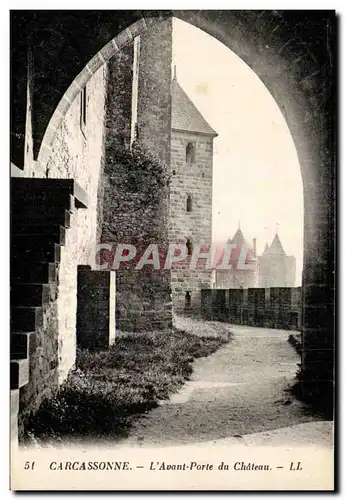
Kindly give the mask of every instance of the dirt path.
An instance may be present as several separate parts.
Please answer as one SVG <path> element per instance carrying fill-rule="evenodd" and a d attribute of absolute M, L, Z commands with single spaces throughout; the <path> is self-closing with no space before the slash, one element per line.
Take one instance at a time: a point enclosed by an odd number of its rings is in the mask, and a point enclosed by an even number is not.
<path fill-rule="evenodd" d="M 164 402 L 156 409 L 143 416 L 134 424 L 129 437 L 122 444 L 139 446 L 163 446 L 189 444 L 228 439 L 250 441 L 251 437 L 259 433 L 260 439 L 279 442 L 280 436 L 291 442 L 300 434 L 303 440 L 321 440 L 320 444 L 331 445 L 331 430 L 330 423 L 321 421 L 307 412 L 303 404 L 293 399 L 287 391 L 293 380 L 300 360 L 294 349 L 287 342 L 289 331 L 235 326 L 229 326 L 234 335 L 232 341 L 209 357 L 200 359 L 195 362 L 192 378 L 183 388 L 168 401 Z M 203 323 L 201 328 L 207 333 L 208 323 Z M 302 425 L 314 422 L 312 426 Z"/>

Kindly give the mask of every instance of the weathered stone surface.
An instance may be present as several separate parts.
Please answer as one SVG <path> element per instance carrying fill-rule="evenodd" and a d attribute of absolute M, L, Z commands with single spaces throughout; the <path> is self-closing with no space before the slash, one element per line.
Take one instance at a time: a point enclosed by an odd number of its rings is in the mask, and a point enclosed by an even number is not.
<path fill-rule="evenodd" d="M 225 321 L 235 324 L 282 329 L 300 329 L 301 325 L 301 312 L 302 308 L 301 287 L 293 288 L 284 287 L 286 288 L 272 288 L 268 289 L 260 288 L 236 289 L 213 289 L 209 290 L 205 289 L 201 290 L 201 314 L 204 319 L 209 319 Z"/>
<path fill-rule="evenodd" d="M 29 383 L 20 389 L 20 402 L 19 425 L 20 431 L 23 419 L 26 416 L 37 411 L 43 399 L 50 396 L 56 392 L 58 388 L 58 367 L 59 363 L 58 354 L 58 347 L 59 335 L 57 313 L 57 302 L 50 301 L 43 309 L 43 325 L 36 329 L 32 344 L 30 344 L 29 359 Z"/>
<path fill-rule="evenodd" d="M 170 91 L 171 85 L 172 39 L 172 18 L 163 21 L 154 20 L 147 31 L 140 38 L 140 53 L 138 99 L 138 124 L 139 138 L 146 147 L 168 166 L 170 162 L 171 128 L 171 95 Z"/>
<path fill-rule="evenodd" d="M 57 195 L 43 188 L 34 199 L 27 192 L 27 202 L 25 196 L 13 201 L 14 230 L 19 234 L 14 237 L 15 254 L 19 260 L 13 268 L 19 270 L 22 266 L 27 276 L 26 283 L 35 282 L 42 276 L 41 283 L 58 279 L 57 284 L 50 283 L 49 289 L 35 289 L 35 302 L 29 305 L 43 305 L 41 322 L 35 325 L 34 341 L 35 349 L 30 341 L 29 366 L 29 383 L 20 390 L 20 423 L 26 415 L 36 411 L 44 398 L 54 394 L 75 363 L 76 345 L 77 273 L 77 264 L 88 264 L 89 253 L 96 243 L 97 227 L 97 201 L 99 177 L 102 170 L 106 68 L 102 67 L 87 84 L 87 121 L 82 130 L 80 122 L 80 95 L 77 96 L 59 127 L 52 145 L 51 155 L 46 166 L 28 160 L 24 171 L 25 177 L 34 177 L 72 179 L 80 184 L 81 188 L 72 203 L 67 190 L 65 198 L 62 192 Z M 52 231 L 54 221 L 65 226 L 62 241 L 61 234 L 44 234 L 25 236 L 32 225 L 34 230 L 40 221 L 47 222 L 47 230 Z M 18 283 L 17 290 L 17 306 L 27 304 L 20 302 L 20 294 L 26 292 Z M 87 208 L 78 212 L 73 208 L 78 205 L 85 207 L 85 193 L 88 204 Z M 17 280 L 20 284 L 25 277 L 21 271 Z M 48 270 L 53 266 L 56 271 L 51 277 Z M 26 218 L 30 215 L 36 217 Z"/>
<path fill-rule="evenodd" d="M 170 272 L 150 270 L 145 269 L 138 271 L 128 269 L 126 270 L 119 270 L 116 274 L 117 279 L 116 312 L 118 330 L 133 331 L 133 332 L 158 329 L 165 329 L 172 326 L 172 308 L 170 288 Z"/>
<path fill-rule="evenodd" d="M 171 176 L 169 214 L 169 239 L 171 243 L 186 245 L 189 238 L 194 246 L 198 244 L 211 249 L 212 227 L 212 175 L 213 137 L 187 132 L 174 131 L 172 132 L 171 151 Z M 199 312 L 201 296 L 199 291 L 203 288 L 211 287 L 211 269 L 206 269 L 206 261 L 195 269 L 190 269 L 189 260 L 172 266 L 172 291 L 174 310 L 181 313 L 188 306 L 189 311 Z M 186 162 L 186 150 L 188 143 L 193 143 L 195 147 L 195 162 Z M 191 211 L 187 211 L 187 197 L 191 196 Z M 186 292 L 190 293 L 191 301 L 189 305 L 186 304 Z"/>
<path fill-rule="evenodd" d="M 81 348 L 96 349 L 108 347 L 114 343 L 115 339 L 115 275 L 114 271 L 101 271 L 93 270 L 88 266 L 79 266 L 78 271 L 77 315 L 77 346 Z"/>
<path fill-rule="evenodd" d="M 136 331 L 171 326 L 172 320 L 170 289 L 170 272 L 151 271 L 149 266 L 140 271 L 133 269 L 149 244 L 157 245 L 162 256 L 168 244 L 168 229 L 167 225 L 169 193 L 167 182 L 169 176 L 171 125 L 171 100 L 170 96 L 172 44 L 172 20 L 162 23 L 154 22 L 146 34 L 140 37 L 139 52 L 139 65 L 133 74 L 132 69 L 134 50 L 134 43 L 113 57 L 109 63 L 109 78 L 107 90 L 107 111 L 106 116 L 104 192 L 102 242 L 113 245 L 113 251 L 110 256 L 112 260 L 117 244 L 130 244 L 136 247 L 137 256 L 133 261 L 117 272 L 117 324 L 119 329 Z M 131 154 L 129 150 L 134 128 L 136 131 L 136 144 L 140 147 L 140 151 L 134 146 Z M 132 100 L 135 85 L 138 93 L 137 108 L 132 107 Z M 139 157 L 143 159 L 148 170 L 142 169 Z M 152 154 L 153 158 L 151 163 L 148 157 Z"/>

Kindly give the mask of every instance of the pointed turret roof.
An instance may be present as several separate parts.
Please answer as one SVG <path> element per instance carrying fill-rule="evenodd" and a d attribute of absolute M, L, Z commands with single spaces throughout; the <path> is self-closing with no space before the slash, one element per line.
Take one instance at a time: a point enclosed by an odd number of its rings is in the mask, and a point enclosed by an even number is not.
<path fill-rule="evenodd" d="M 194 132 L 215 137 L 218 135 L 207 122 L 182 88 L 177 81 L 175 73 L 172 83 L 172 129 L 181 131 Z"/>
<path fill-rule="evenodd" d="M 234 244 L 237 246 L 241 246 L 246 244 L 245 239 L 243 235 L 242 231 L 239 226 L 233 238 L 229 238 L 228 243 Z"/>
<path fill-rule="evenodd" d="M 238 262 L 242 251 L 243 247 L 247 249 L 246 255 L 244 260 L 246 264 L 252 263 L 258 261 L 254 256 L 253 250 L 250 246 L 245 240 L 244 236 L 239 226 L 233 238 L 228 238 L 227 244 L 232 244 L 236 247 L 232 249 L 229 263 L 231 263 L 234 269 L 237 269 Z M 224 248 L 220 250 L 218 257 L 216 260 L 216 267 L 223 261 L 224 252 Z"/>
<path fill-rule="evenodd" d="M 263 253 L 264 254 L 268 252 L 269 251 L 269 247 L 267 241 L 266 242 L 265 247 Z"/>
<path fill-rule="evenodd" d="M 283 255 L 285 256 L 286 254 L 282 246 L 278 233 L 276 233 L 276 234 L 269 249 L 269 254 Z"/>

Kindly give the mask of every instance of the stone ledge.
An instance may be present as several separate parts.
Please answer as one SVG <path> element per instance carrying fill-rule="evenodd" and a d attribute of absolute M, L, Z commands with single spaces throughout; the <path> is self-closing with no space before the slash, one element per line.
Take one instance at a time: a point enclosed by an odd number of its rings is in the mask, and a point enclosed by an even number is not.
<path fill-rule="evenodd" d="M 35 332 L 20 332 L 16 333 L 12 333 L 10 340 L 10 354 L 11 360 L 28 359 L 32 350 L 32 346 L 35 334 Z"/>
<path fill-rule="evenodd" d="M 57 275 L 57 267 L 55 263 L 36 262 L 35 265 L 28 266 L 24 263 L 21 265 L 12 266 L 11 273 L 11 283 L 36 284 L 47 284 L 55 282 Z M 27 237 L 26 235 L 22 235 L 23 237 Z"/>
<path fill-rule="evenodd" d="M 54 224 L 62 226 L 66 228 L 70 228 L 70 222 L 71 212 L 67 209 L 60 211 L 46 214 L 28 213 L 17 214 L 13 214 L 12 219 L 12 225 L 21 224 L 35 225 L 40 224 Z"/>
<path fill-rule="evenodd" d="M 48 262 L 58 264 L 61 258 L 61 247 L 62 243 L 54 243 L 50 238 L 40 239 L 35 238 L 32 242 L 30 234 L 30 246 L 28 247 L 27 239 L 22 236 L 16 239 L 12 244 L 11 262 L 13 266 L 24 262 L 28 265 L 38 263 L 46 263 Z"/>
<path fill-rule="evenodd" d="M 11 178 L 11 191 L 12 199 L 15 199 L 17 193 L 21 196 L 25 193 L 27 194 L 28 198 L 43 194 L 43 198 L 47 201 L 50 196 L 57 195 L 58 197 L 62 193 L 67 192 L 75 198 L 75 208 L 87 208 L 87 194 L 83 188 L 73 179 L 57 179 L 35 178 Z"/>
<path fill-rule="evenodd" d="M 11 307 L 11 334 L 14 332 L 29 332 L 34 331 L 43 324 L 43 311 L 42 307 Z"/>
<path fill-rule="evenodd" d="M 11 360 L 10 365 L 10 385 L 11 389 L 18 389 L 22 387 L 28 383 L 29 379 L 29 364 L 28 359 L 21 359 L 19 360 Z"/>
<path fill-rule="evenodd" d="M 10 391 L 10 409 L 11 417 L 17 416 L 15 417 L 17 417 L 19 409 L 19 389 L 14 389 Z"/>

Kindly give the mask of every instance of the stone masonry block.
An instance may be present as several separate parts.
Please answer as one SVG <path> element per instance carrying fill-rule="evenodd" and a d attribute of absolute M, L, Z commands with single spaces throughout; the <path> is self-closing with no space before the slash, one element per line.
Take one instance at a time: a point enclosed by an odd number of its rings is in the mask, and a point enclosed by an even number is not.
<path fill-rule="evenodd" d="M 80 347 L 93 349 L 104 348 L 112 344 L 115 338 L 115 316 L 114 312 L 115 308 L 115 282 L 114 271 L 93 271 L 87 266 L 80 266 L 78 274 L 77 316 L 77 343 Z"/>

